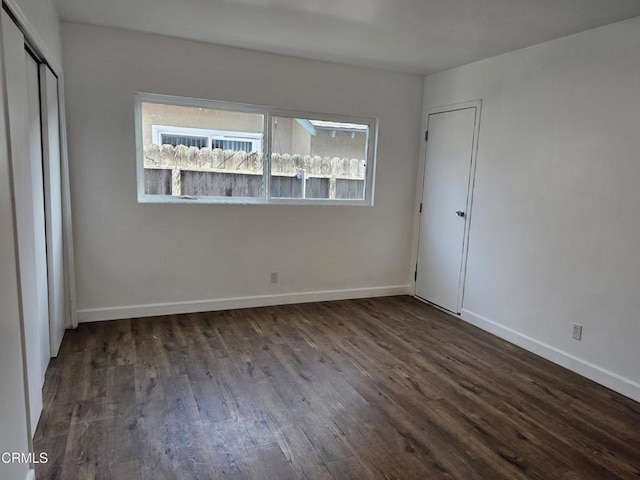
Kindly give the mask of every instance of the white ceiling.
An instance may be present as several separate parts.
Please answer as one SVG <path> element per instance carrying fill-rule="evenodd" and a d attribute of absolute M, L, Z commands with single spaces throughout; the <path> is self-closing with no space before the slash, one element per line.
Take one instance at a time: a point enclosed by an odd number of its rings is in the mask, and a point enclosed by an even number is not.
<path fill-rule="evenodd" d="M 640 0 L 55 0 L 60 16 L 64 20 L 117 27 L 301 57 L 401 71 L 429 74 L 556 38 L 640 15 Z"/>

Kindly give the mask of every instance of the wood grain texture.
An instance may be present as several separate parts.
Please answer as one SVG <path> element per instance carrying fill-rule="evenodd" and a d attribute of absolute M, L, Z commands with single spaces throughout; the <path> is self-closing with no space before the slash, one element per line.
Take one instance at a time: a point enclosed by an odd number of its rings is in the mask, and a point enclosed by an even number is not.
<path fill-rule="evenodd" d="M 192 314 L 86 324 L 66 333 L 59 357 L 50 363 L 44 390 L 45 409 L 35 435 L 36 453 L 48 452 L 50 463 L 36 465 L 37 479 L 183 480 L 220 479 L 541 479 L 640 479 L 640 405 L 588 380 L 408 297 L 382 298 Z"/>

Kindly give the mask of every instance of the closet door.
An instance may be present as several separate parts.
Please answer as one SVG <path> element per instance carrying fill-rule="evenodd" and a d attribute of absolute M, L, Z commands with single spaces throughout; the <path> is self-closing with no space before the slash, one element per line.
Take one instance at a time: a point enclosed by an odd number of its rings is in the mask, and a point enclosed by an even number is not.
<path fill-rule="evenodd" d="M 6 95 L 0 95 L 0 313 L 0 391 L 0 452 L 26 452 L 30 448 L 25 421 L 27 413 L 25 400 L 21 324 L 21 309 L 19 299 L 19 280 L 17 272 L 17 242 L 15 236 L 14 200 L 12 194 L 12 171 L 9 150 L 7 102 Z M 3 479 L 24 478 L 26 468 L 24 464 L 0 464 Z M 0 59 L 0 92 L 4 92 L 6 72 L 4 64 Z M 0 16 L 0 50 L 5 26 Z"/>
<path fill-rule="evenodd" d="M 61 169 L 58 94 L 58 80 L 46 64 L 40 64 L 40 92 L 41 104 L 44 184 L 46 223 L 47 260 L 48 274 L 50 351 L 52 356 L 57 356 L 63 337 L 65 329 L 64 310 L 65 306 L 64 259 L 62 200 L 61 188 L 62 184 Z"/>
<path fill-rule="evenodd" d="M 22 315 L 22 346 L 26 364 L 30 435 L 33 438 L 42 408 L 42 389 L 46 367 L 50 359 L 48 305 L 48 287 L 42 166 L 38 68 L 37 64 L 26 51 L 23 34 L 7 14 L 2 11 L 2 43 L 5 65 L 11 164 L 13 168 L 12 177 L 15 200 L 15 208 Z"/>
<path fill-rule="evenodd" d="M 48 275 L 47 260 L 48 248 L 46 238 L 45 215 L 45 204 L 43 184 L 43 150 L 40 108 L 40 95 L 39 66 L 37 62 L 29 53 L 25 52 L 27 73 L 29 158 L 31 170 L 31 187 L 34 224 L 36 283 L 39 339 L 40 345 L 41 376 L 42 384 L 44 383 L 44 376 L 50 360 L 49 315 Z"/>

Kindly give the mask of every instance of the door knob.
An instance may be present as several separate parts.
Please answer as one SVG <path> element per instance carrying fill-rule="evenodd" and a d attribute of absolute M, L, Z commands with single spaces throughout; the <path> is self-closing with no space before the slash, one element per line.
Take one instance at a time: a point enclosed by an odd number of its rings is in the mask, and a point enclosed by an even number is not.
<path fill-rule="evenodd" d="M 460 217 L 465 217 L 465 213 L 462 211 L 456 211 L 456 215 Z"/>

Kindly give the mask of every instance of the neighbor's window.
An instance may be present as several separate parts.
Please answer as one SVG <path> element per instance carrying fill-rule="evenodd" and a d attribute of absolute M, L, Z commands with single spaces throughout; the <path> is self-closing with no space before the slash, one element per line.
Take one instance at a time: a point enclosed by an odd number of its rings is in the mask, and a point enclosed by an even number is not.
<path fill-rule="evenodd" d="M 265 203 L 336 204 L 372 204 L 376 130 L 376 119 L 314 114 L 238 104 L 143 94 L 136 94 L 136 114 L 138 149 L 138 197 L 141 202 Z"/>
<path fill-rule="evenodd" d="M 252 152 L 257 152 L 262 150 L 262 133 L 239 132 L 220 130 L 211 130 L 207 129 L 159 125 L 152 125 L 153 139 L 153 143 L 157 145 L 163 145 L 167 144 L 175 147 L 182 145 L 189 147 L 220 149 L 238 151 L 243 151 L 248 154 Z M 249 116 L 239 117 L 247 120 Z M 218 115 L 226 113 L 218 111 Z"/>

